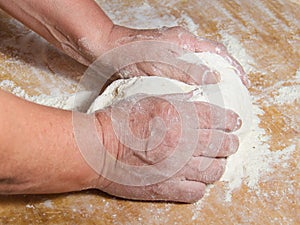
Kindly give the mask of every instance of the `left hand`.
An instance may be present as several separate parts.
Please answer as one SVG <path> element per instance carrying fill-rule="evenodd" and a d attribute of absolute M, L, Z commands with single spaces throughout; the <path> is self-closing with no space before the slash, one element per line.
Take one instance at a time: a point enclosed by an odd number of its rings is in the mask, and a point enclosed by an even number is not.
<path fill-rule="evenodd" d="M 225 59 L 230 62 L 237 71 L 244 85 L 248 87 L 249 85 L 249 81 L 246 74 L 240 64 L 227 52 L 226 48 L 223 44 L 197 37 L 183 28 L 181 27 L 175 27 L 158 29 L 140 30 L 132 29 L 115 25 L 112 30 L 108 39 L 105 50 L 108 51 L 118 47 L 122 45 L 139 41 L 158 41 L 176 45 L 183 49 L 193 52 L 209 52 L 221 55 Z M 185 63 L 188 64 L 183 66 L 183 70 L 158 62 L 139 62 L 126 67 L 119 71 L 119 77 L 126 78 L 134 76 L 149 76 L 153 75 L 166 77 L 178 80 L 190 84 L 209 84 L 216 83 L 221 79 L 218 73 L 205 66 L 201 66 Z M 174 52 L 173 49 L 168 50 L 173 54 L 174 59 L 175 59 L 181 56 L 179 52 Z M 187 73 L 181 72 L 186 70 L 189 74 L 194 72 L 193 80 Z M 158 51 L 167 50 L 165 49 L 154 49 L 159 54 L 163 54 Z M 147 49 L 145 50 L 154 52 L 153 49 Z"/>

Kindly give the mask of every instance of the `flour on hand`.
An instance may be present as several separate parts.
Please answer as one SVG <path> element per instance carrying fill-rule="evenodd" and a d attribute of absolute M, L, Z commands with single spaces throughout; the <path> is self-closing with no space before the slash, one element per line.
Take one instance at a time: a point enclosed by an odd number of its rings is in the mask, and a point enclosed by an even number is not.
<path fill-rule="evenodd" d="M 243 149 L 241 153 L 237 153 L 229 157 L 225 173 L 221 179 L 222 180 L 229 183 L 233 188 L 239 187 L 242 181 L 241 179 L 243 171 L 241 163 L 243 163 L 243 158 L 247 153 L 247 148 L 242 145 L 248 145 L 247 136 L 251 129 L 252 117 L 252 105 L 250 96 L 248 91 L 240 79 L 235 68 L 231 66 L 232 65 L 219 55 L 207 52 L 192 54 L 184 55 L 181 59 L 190 63 L 203 64 L 219 72 L 222 80 L 217 84 L 213 84 L 196 86 L 188 85 L 182 82 L 162 77 L 137 77 L 129 79 L 123 79 L 113 82 L 93 103 L 87 113 L 91 113 L 104 108 L 121 100 L 136 94 L 141 93 L 152 95 L 158 95 L 180 93 L 184 93 L 193 91 L 193 95 L 188 101 L 202 101 L 217 105 L 234 111 L 239 114 L 239 115 L 242 120 L 242 127 L 234 133 L 240 138 L 240 147 Z"/>
<path fill-rule="evenodd" d="M 250 130 L 252 117 L 252 106 L 250 96 L 248 90 L 242 83 L 233 66 L 219 55 L 207 52 L 202 52 L 204 53 L 188 54 L 181 57 L 182 60 L 192 63 L 206 66 L 219 72 L 222 80 L 217 84 L 213 84 L 196 86 L 189 85 L 179 81 L 167 78 L 151 76 L 152 77 L 137 77 L 129 79 L 121 79 L 114 82 L 95 100 L 87 112 L 91 113 L 108 106 L 130 96 L 141 93 L 152 95 L 158 95 L 180 93 L 184 93 L 193 91 L 193 95 L 190 99 L 190 101 L 203 101 L 229 109 L 230 109 L 238 113 L 242 120 L 242 126 L 236 133 L 241 139 Z"/>

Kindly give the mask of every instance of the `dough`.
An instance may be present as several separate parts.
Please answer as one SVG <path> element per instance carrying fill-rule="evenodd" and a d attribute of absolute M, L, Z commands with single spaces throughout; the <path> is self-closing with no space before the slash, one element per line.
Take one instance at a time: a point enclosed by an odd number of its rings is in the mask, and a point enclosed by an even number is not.
<path fill-rule="evenodd" d="M 239 114 L 242 120 L 242 127 L 236 132 L 241 142 L 250 130 L 252 118 L 252 106 L 250 96 L 248 90 L 242 83 L 234 67 L 219 55 L 206 52 L 203 53 L 187 54 L 181 57 L 181 59 L 191 63 L 199 64 L 199 65 L 203 64 L 219 72 L 221 76 L 221 81 L 217 84 L 196 86 L 188 85 L 182 82 L 166 78 L 151 76 L 153 77 L 137 77 L 125 80 L 123 79 L 115 81 L 104 91 L 102 95 L 97 98 L 89 108 L 88 114 L 108 106 L 123 99 L 138 93 L 142 93 L 156 95 L 189 92 L 195 90 L 189 101 L 203 101 L 233 110 L 234 111 Z"/>

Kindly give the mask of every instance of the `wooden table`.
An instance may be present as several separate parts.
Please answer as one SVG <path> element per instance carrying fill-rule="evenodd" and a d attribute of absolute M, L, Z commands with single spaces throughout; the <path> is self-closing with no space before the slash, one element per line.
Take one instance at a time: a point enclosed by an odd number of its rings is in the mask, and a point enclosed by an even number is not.
<path fill-rule="evenodd" d="M 193 204 L 154 203 L 130 201 L 113 198 L 98 191 L 89 191 L 56 195 L 28 196 L 0 196 L 0 224 L 194 224 L 300 224 L 300 212 L 299 201 L 300 197 L 299 180 L 300 174 L 299 170 L 300 98 L 299 94 L 300 76 L 300 6 L 299 0 L 256 0 L 252 1 L 242 0 L 221 1 L 217 0 L 204 1 L 190 0 L 164 0 L 158 1 L 148 0 L 146 5 L 141 1 L 120 0 L 108 1 L 102 0 L 98 2 L 117 20 L 126 25 L 148 26 L 147 21 L 161 21 L 171 25 L 173 20 L 190 29 L 195 29 L 198 35 L 223 42 L 228 46 L 237 46 L 229 42 L 235 41 L 243 51 L 238 52 L 234 49 L 229 49 L 247 68 L 252 85 L 250 90 L 255 102 L 264 112 L 260 117 L 260 127 L 265 130 L 270 151 L 278 152 L 293 145 L 295 149 L 285 162 L 285 166 L 273 165 L 276 169 L 259 182 L 259 192 L 244 184 L 234 191 L 230 202 L 224 201 L 224 183 L 217 182 L 203 201 Z M 22 88 L 27 95 L 73 93 L 77 83 L 86 68 L 60 53 L 2 12 L 0 12 L 0 81 L 9 80 L 14 82 L 12 86 L 7 85 L 4 89 L 16 92 L 16 87 Z M 290 95 L 277 92 L 284 87 Z"/>

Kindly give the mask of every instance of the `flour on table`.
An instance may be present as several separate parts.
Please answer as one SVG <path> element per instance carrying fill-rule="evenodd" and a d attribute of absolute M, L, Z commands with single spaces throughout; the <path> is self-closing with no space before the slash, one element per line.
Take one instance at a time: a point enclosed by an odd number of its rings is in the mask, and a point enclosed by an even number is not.
<path fill-rule="evenodd" d="M 9 80 L 3 80 L 1 81 L 0 82 L 0 88 L 4 90 L 8 91 L 17 96 L 29 101 L 46 106 L 58 108 L 66 110 L 75 110 L 82 111 L 82 108 L 86 108 L 85 105 L 85 100 L 92 94 L 88 91 L 85 91 L 79 92 L 72 94 L 62 94 L 57 96 L 42 94 L 35 96 L 31 96 L 26 93 L 22 88 L 16 85 L 13 81 Z M 77 102 L 75 107 L 75 98 Z"/>

